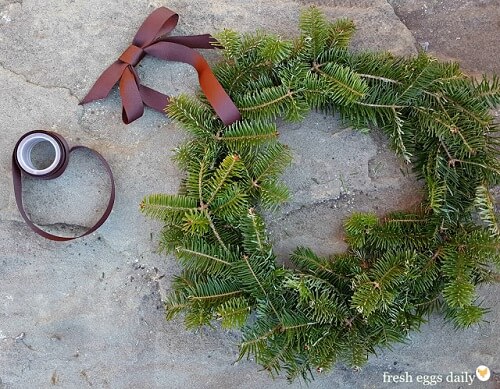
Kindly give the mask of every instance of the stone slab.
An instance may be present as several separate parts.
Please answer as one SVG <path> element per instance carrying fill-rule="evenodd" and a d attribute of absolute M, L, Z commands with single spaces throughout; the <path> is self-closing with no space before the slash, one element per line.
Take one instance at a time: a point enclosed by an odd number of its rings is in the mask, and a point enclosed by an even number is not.
<path fill-rule="evenodd" d="M 236 362 L 238 333 L 209 328 L 194 333 L 184 329 L 181 320 L 165 322 L 161 299 L 169 290 L 169 280 L 179 269 L 172 258 L 159 254 L 157 242 L 161 224 L 144 218 L 137 210 L 143 196 L 155 192 L 176 193 L 182 174 L 170 161 L 172 151 L 186 135 L 165 116 L 147 109 L 143 118 L 128 126 L 122 125 L 118 93 L 114 90 L 108 99 L 83 106 L 77 105 L 100 73 L 126 49 L 142 20 L 155 8 L 164 5 L 182 14 L 176 34 L 197 34 L 231 28 L 246 31 L 264 29 L 288 36 L 295 34 L 300 9 L 315 3 L 330 17 L 352 17 L 359 27 L 353 45 L 354 49 L 388 50 L 405 55 L 416 53 L 415 39 L 385 0 L 275 1 L 216 0 L 211 2 L 124 0 L 0 0 L 0 121 L 3 130 L 0 145 L 0 388 L 194 388 L 300 388 L 300 382 L 290 386 L 282 377 L 273 381 L 252 361 Z M 311 114 L 302 125 L 279 125 L 284 141 L 291 146 L 297 161 L 285 175 L 297 197 L 270 220 L 271 230 L 281 256 L 300 243 L 317 247 L 323 254 L 343 249 L 340 230 L 342 219 L 354 209 L 384 212 L 391 207 L 410 206 L 416 202 L 412 187 L 380 135 L 355 133 L 318 114 Z M 66 137 L 71 144 L 83 144 L 104 154 L 114 171 L 117 188 L 116 205 L 109 219 L 95 234 L 64 244 L 47 241 L 32 233 L 22 221 L 15 206 L 10 175 L 11 151 L 17 139 L 25 132 L 38 129 L 53 130 Z M 366 368 L 359 373 L 339 366 L 330 374 L 320 375 L 310 388 L 381 388 L 382 371 L 435 373 L 464 370 L 473 371 L 480 361 L 498 371 L 498 288 L 491 287 L 482 292 L 493 309 L 488 317 L 489 325 L 457 334 L 438 319 L 410 339 L 410 344 L 372 358 Z M 92 223 L 110 186 L 90 155 L 76 156 L 66 175 L 53 182 L 25 182 L 26 205 L 37 222 L 64 230 Z M 145 58 L 138 70 L 143 82 L 171 95 L 196 92 L 196 75 L 189 66 Z M 302 151 L 304 136 L 309 136 L 315 154 Z M 206 53 L 210 61 L 217 60 L 217 52 Z M 93 193 L 86 189 L 94 185 L 97 190 Z"/>

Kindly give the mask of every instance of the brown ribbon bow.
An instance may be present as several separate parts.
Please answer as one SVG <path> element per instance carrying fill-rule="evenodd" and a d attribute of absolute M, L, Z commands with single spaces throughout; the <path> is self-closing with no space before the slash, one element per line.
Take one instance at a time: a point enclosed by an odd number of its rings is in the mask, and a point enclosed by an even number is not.
<path fill-rule="evenodd" d="M 142 24 L 130 45 L 113 64 L 104 71 L 80 104 L 86 103 L 107 97 L 115 84 L 119 81 L 120 93 L 122 100 L 122 118 L 125 124 L 129 124 L 143 115 L 144 104 L 158 111 L 163 112 L 169 101 L 169 97 L 159 92 L 141 84 L 137 73 L 134 67 L 148 54 L 165 60 L 182 62 L 192 65 L 197 71 L 201 88 L 210 103 L 225 125 L 229 125 L 241 118 L 239 111 L 214 75 L 205 59 L 192 48 L 213 49 L 216 41 L 209 34 L 188 36 L 165 37 L 176 27 L 179 15 L 165 7 L 160 7 L 151 13 Z"/>

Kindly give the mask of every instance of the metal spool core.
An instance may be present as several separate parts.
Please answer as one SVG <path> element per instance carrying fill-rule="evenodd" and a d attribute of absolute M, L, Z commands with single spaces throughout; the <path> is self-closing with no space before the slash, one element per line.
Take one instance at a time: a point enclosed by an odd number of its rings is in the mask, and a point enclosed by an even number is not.
<path fill-rule="evenodd" d="M 43 175 L 49 173 L 55 169 L 61 160 L 61 153 L 60 146 L 54 138 L 47 134 L 41 133 L 34 133 L 25 137 L 18 146 L 16 158 L 21 168 L 27 173 L 33 175 Z M 54 150 L 54 159 L 49 166 L 43 169 L 37 169 L 34 165 L 32 159 L 32 151 L 35 146 L 43 142 L 49 142 L 52 146 Z"/>

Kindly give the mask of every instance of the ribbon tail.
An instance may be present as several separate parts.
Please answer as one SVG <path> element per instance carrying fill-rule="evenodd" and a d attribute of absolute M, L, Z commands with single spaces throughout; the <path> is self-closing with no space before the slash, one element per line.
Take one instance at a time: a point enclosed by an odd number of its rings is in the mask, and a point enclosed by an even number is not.
<path fill-rule="evenodd" d="M 218 48 L 220 45 L 216 39 L 209 34 L 202 34 L 204 35 L 182 36 L 174 36 L 162 37 L 158 39 L 158 42 L 168 42 L 180 44 L 191 48 L 206 49 L 211 49 Z"/>
<path fill-rule="evenodd" d="M 116 61 L 105 70 L 100 76 L 95 83 L 91 89 L 84 98 L 79 104 L 84 104 L 92 101 L 101 99 L 107 97 L 115 84 L 117 83 L 126 67 L 127 67 L 127 64 L 120 61 Z"/>
<path fill-rule="evenodd" d="M 147 106 L 154 109 L 159 112 L 165 113 L 165 109 L 169 102 L 169 97 L 159 92 L 148 87 L 143 85 L 139 85 L 139 89 L 142 99 L 143 103 Z"/>
<path fill-rule="evenodd" d="M 210 69 L 208 69 L 199 74 L 199 78 L 200 86 L 205 95 L 215 111 L 225 125 L 229 125 L 241 119 L 241 115 L 238 109 Z"/>
<path fill-rule="evenodd" d="M 205 59 L 196 51 L 188 47 L 176 43 L 168 42 L 158 42 L 144 49 L 146 53 L 165 60 L 181 62 L 192 65 L 197 71 L 201 88 L 213 108 L 225 125 L 229 125 L 242 118 L 240 112 L 214 75 Z"/>
<path fill-rule="evenodd" d="M 139 83 L 137 75 L 131 66 L 128 66 L 124 71 L 120 80 L 120 93 L 122 101 L 122 119 L 125 124 L 129 124 L 142 116 L 144 112 L 144 107 L 143 102 L 139 88 Z"/>

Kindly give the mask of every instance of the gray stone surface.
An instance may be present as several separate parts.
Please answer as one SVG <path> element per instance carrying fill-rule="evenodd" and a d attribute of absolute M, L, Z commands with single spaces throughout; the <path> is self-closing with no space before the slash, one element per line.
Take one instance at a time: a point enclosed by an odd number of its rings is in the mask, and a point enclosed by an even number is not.
<path fill-rule="evenodd" d="M 404 0 L 390 0 L 397 14 L 414 35 L 419 44 L 427 48 L 430 53 L 443 60 L 459 62 L 467 72 L 478 76 L 485 73 L 489 75 L 500 74 L 500 44 L 500 0 L 457 0 L 453 1 L 431 0 L 422 1 Z"/>
<path fill-rule="evenodd" d="M 386 50 L 407 55 L 416 53 L 416 40 L 385 0 L 354 0 L 253 2 L 217 0 L 211 2 L 111 0 L 0 0 L 0 120 L 3 130 L 0 145 L 0 388 L 193 388 L 290 388 L 284 379 L 272 380 L 251 361 L 236 362 L 238 334 L 217 329 L 191 332 L 184 329 L 181 320 L 165 322 L 161 299 L 168 291 L 170 278 L 179 270 L 173 259 L 158 253 L 157 242 L 160 223 L 143 218 L 137 207 L 143 196 L 155 192 L 175 193 L 182 175 L 170 161 L 172 150 L 186 135 L 163 115 L 147 109 L 143 118 L 128 126 L 122 125 L 119 99 L 116 89 L 108 99 L 82 107 L 77 104 L 98 76 L 128 45 L 141 21 L 155 8 L 164 4 L 182 14 L 176 34 L 198 34 L 230 27 L 241 31 L 270 30 L 288 36 L 295 33 L 300 8 L 310 4 L 319 5 L 329 17 L 352 17 L 359 27 L 353 45 L 355 49 Z M 284 141 L 291 146 L 296 160 L 285 176 L 295 196 L 292 202 L 268 219 L 277 250 L 283 258 L 295 245 L 306 244 L 325 254 L 343 249 L 340 223 L 352 210 L 372 210 L 379 213 L 413 206 L 419 201 L 419 187 L 387 149 L 386 141 L 376 133 L 365 135 L 340 127 L 334 119 L 313 113 L 301 125 L 279 125 Z M 56 130 L 72 144 L 83 144 L 104 154 L 114 171 L 117 188 L 116 206 L 107 222 L 93 235 L 66 244 L 47 241 L 29 231 L 15 207 L 10 174 L 10 153 L 17 139 L 25 132 L 39 129 Z M 498 286 L 481 291 L 492 310 L 485 325 L 458 334 L 436 317 L 406 344 L 372 357 L 364 370 L 356 373 L 339 365 L 332 373 L 320 375 L 310 388 L 381 388 L 383 371 L 434 374 L 474 370 L 481 363 L 499 372 L 499 321 Z M 47 228 L 65 232 L 77 231 L 97 218 L 110 186 L 98 163 L 89 153 L 75 153 L 66 175 L 52 182 L 25 181 L 25 201 L 34 219 Z M 195 72 L 188 66 L 145 58 L 138 70 L 145 83 L 173 95 L 197 90 Z M 488 72 L 498 61 L 479 50 L 472 57 Z M 492 26 L 470 37 L 471 42 L 483 42 L 499 29 Z M 479 2 L 490 4 L 483 9 L 485 19 L 492 17 L 495 2 Z M 454 42 L 456 37 L 443 33 L 443 42 Z M 478 18 L 482 9 L 468 2 Z M 440 20 L 453 20 L 453 12 L 447 12 Z M 210 52 L 206 57 L 215 61 L 218 53 Z M 457 12 L 467 15 L 462 3 Z M 448 11 L 456 3 L 446 0 Z M 421 387 L 401 384 L 396 387 Z"/>
<path fill-rule="evenodd" d="M 419 205 L 422 195 L 421 186 L 412 175 L 408 166 L 397 158 L 387 145 L 386 139 L 378 132 L 364 134 L 342 126 L 339 122 L 331 117 L 318 114 L 312 114 L 299 125 L 284 125 L 280 131 L 282 141 L 290 146 L 293 154 L 293 163 L 283 177 L 292 194 L 292 201 L 276 212 L 268 215 L 269 227 L 276 251 L 283 260 L 297 246 L 306 246 L 313 247 L 317 253 L 323 255 L 342 251 L 347 247 L 342 239 L 343 232 L 342 223 L 347 216 L 354 211 L 376 212 L 380 215 L 400 209 L 412 209 Z"/>

